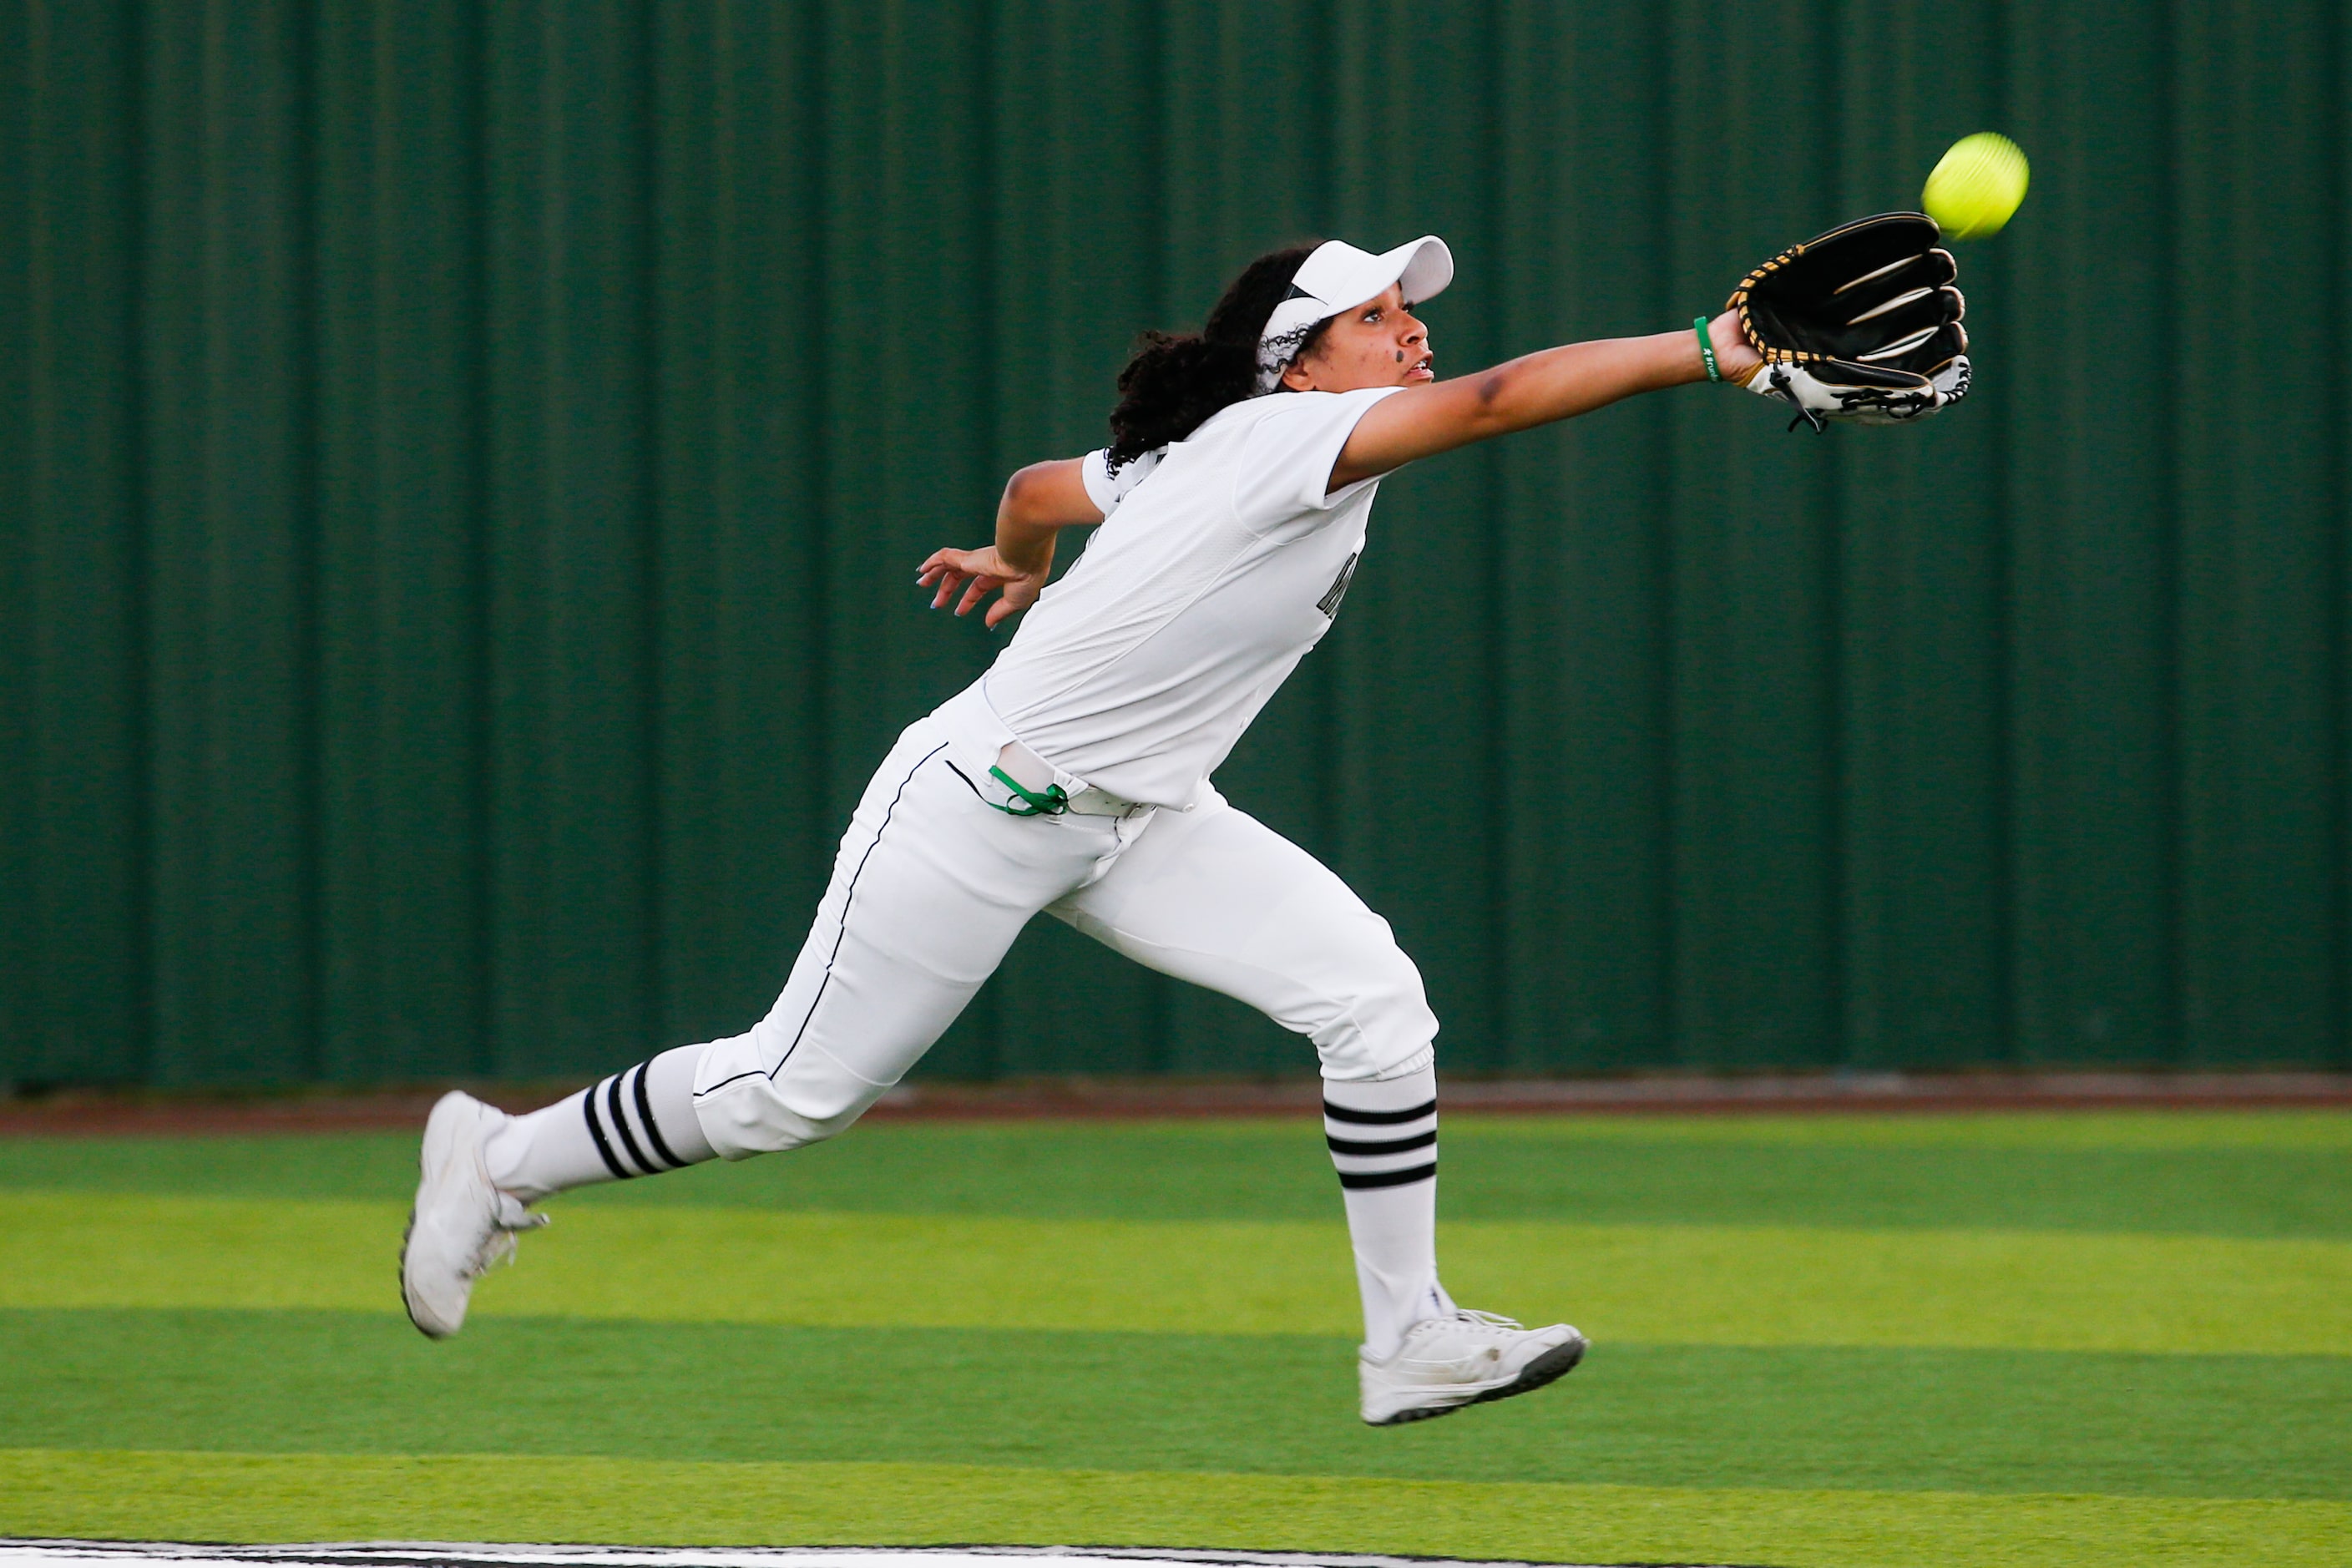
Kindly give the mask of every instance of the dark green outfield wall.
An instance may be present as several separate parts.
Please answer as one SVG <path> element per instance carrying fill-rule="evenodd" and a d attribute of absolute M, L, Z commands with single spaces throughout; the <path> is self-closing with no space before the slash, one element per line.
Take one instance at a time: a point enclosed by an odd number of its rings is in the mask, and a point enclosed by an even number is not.
<path fill-rule="evenodd" d="M 1688 390 L 1398 476 L 1341 623 L 1221 775 L 1227 793 L 1337 864 L 1424 963 L 1456 1067 L 2347 1063 L 2347 532 L 2352 26 L 2341 5 L 1059 4 L 9 4 L 0 15 L 0 1079 L 352 1080 L 583 1071 L 749 1024 L 781 982 L 853 795 L 895 731 L 981 668 L 992 637 L 925 614 L 911 573 L 933 546 L 979 541 L 1008 469 L 1097 443 L 1109 379 L 1136 328 L 1195 321 L 1228 271 L 1262 247 L 1321 231 L 1383 246 L 1433 229 L 1454 245 L 1461 279 L 1429 312 L 1446 369 L 1567 338 L 1673 327 L 1767 252 L 1851 215 L 1907 204 L 1950 139 L 1998 126 L 2034 156 L 2034 194 L 2011 231 L 1961 253 L 1980 355 L 1973 400 L 1923 429 L 1792 436 L 1755 399 Z M 1034 933 L 931 1065 L 956 1073 L 1304 1068 L 1305 1048 L 1228 1005 L 1126 968 L 1059 929 Z"/>

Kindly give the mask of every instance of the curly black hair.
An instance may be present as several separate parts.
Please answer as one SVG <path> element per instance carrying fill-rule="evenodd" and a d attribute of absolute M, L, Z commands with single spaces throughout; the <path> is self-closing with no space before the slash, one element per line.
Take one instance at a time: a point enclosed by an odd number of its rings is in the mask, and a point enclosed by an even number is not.
<path fill-rule="evenodd" d="M 1108 418 L 1113 437 L 1108 458 L 1114 470 L 1141 455 L 1185 437 L 1223 408 L 1254 395 L 1257 371 L 1257 347 L 1268 318 L 1288 293 L 1298 269 L 1317 247 L 1312 242 L 1266 253 L 1246 266 L 1212 309 L 1201 333 L 1177 335 L 1148 331 L 1116 382 L 1121 398 Z M 1310 353 L 1328 326 L 1328 319 L 1310 331 L 1297 353 Z"/>

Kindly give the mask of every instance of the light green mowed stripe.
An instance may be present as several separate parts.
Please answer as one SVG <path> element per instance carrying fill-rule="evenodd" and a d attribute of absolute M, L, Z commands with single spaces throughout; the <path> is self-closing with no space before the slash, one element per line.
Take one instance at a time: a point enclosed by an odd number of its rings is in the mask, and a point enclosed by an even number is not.
<path fill-rule="evenodd" d="M 2033 1233 L 1462 1224 L 1442 1230 L 1447 1279 L 1460 1299 L 1537 1321 L 1568 1317 L 1601 1339 L 1662 1343 L 1964 1347 L 2352 1355 L 2352 1243 Z M 524 1237 L 522 1265 L 486 1279 L 477 1305 L 485 1313 L 797 1324 L 1351 1335 L 1358 1331 L 1348 1245 L 1339 1226 L 1238 1222 L 1149 1223 L 585 1206 L 562 1212 L 553 1229 Z M 402 1210 L 386 1205 L 0 1193 L 0 1308 L 304 1308 L 391 1310 Z"/>
<path fill-rule="evenodd" d="M 2352 1153 L 2352 1110 L 2168 1110 L 2073 1111 L 1680 1116 L 1446 1112 L 1446 1136 L 1507 1141 L 1586 1141 L 1608 1142 L 1870 1149 L 1954 1149 L 2128 1152 L 2247 1151 Z"/>
<path fill-rule="evenodd" d="M 2352 1531 L 2352 1505 L 2327 1502 L 1816 1490 L 1705 1489 L 892 1464 L 694 1463 L 534 1456 L 382 1457 L 59 1451 L 0 1449 L 0 1533 L 21 1536 L 269 1542 L 401 1539 L 688 1544 L 1085 1543 L 1321 1552 L 1377 1552 L 1553 1561 L 1682 1561 L 1790 1564 L 1983 1565 L 2338 1564 Z"/>

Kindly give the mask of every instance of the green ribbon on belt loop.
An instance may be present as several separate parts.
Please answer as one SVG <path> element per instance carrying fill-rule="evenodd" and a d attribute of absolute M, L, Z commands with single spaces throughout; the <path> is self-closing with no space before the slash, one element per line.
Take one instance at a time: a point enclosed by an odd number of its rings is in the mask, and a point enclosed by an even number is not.
<path fill-rule="evenodd" d="M 1022 807 L 987 803 L 1009 815 L 1024 817 L 1062 815 L 1068 809 L 1068 796 L 1059 784 L 1050 784 L 1044 793 L 1033 793 L 1010 776 L 999 766 L 991 766 L 989 773 L 1025 805 Z"/>

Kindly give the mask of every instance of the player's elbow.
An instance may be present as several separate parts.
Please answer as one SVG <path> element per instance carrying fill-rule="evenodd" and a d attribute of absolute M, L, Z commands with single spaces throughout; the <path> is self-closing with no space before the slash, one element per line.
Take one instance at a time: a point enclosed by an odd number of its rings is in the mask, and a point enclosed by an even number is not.
<path fill-rule="evenodd" d="M 1466 437 L 1471 440 L 1481 440 L 1517 431 L 1539 421 L 1531 406 L 1531 395 L 1526 379 L 1514 364 L 1500 365 L 1472 378 L 1471 397 L 1460 415 Z"/>
<path fill-rule="evenodd" d="M 1047 529 L 1101 521 L 1102 513 L 1084 487 L 1080 459 L 1059 459 L 1033 464 L 1017 471 L 1008 479 L 998 514 L 1001 521 Z"/>
<path fill-rule="evenodd" d="M 1007 480 L 1000 506 L 1000 516 L 1013 521 L 1035 524 L 1046 521 L 1046 492 L 1049 488 L 1045 464 L 1034 464 L 1016 471 Z"/>

